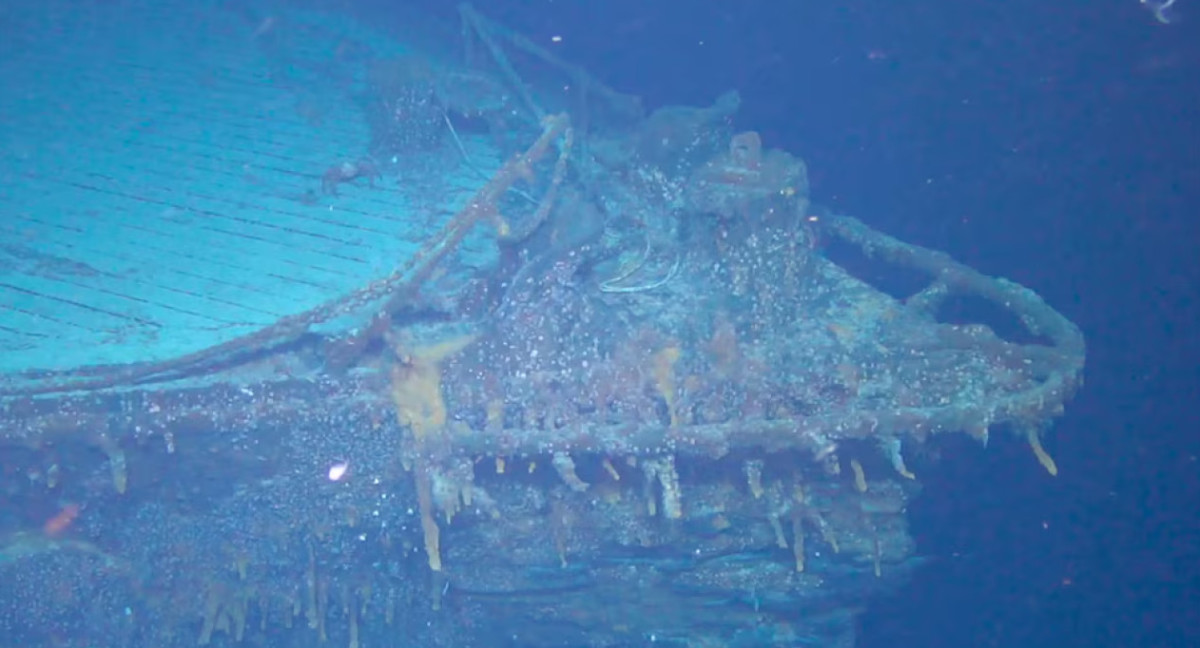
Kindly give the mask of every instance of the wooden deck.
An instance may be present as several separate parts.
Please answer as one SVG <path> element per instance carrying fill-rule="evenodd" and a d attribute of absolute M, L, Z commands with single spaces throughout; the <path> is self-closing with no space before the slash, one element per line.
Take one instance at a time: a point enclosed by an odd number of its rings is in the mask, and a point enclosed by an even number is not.
<path fill-rule="evenodd" d="M 348 87 L 352 66 L 338 58 L 338 43 L 352 27 L 314 16 L 270 17 L 272 33 L 254 35 L 263 25 L 205 2 L 174 3 L 136 2 L 106 10 L 105 3 L 21 2 L 3 17 L 23 37 L 0 46 L 0 75 L 6 86 L 0 97 L 0 354 L 0 374 L 162 360 L 217 345 L 347 293 L 388 272 L 415 250 L 421 240 L 479 184 L 475 177 L 459 173 L 455 156 L 439 153 L 399 184 L 393 176 L 374 189 L 363 184 L 343 185 L 340 197 L 322 196 L 319 175 L 332 164 L 364 154 L 368 132 Z M 495 153 L 472 149 L 476 164 L 492 166 Z M 376 40 L 372 50 L 397 46 Z M 359 32 L 358 43 L 374 38 Z"/>

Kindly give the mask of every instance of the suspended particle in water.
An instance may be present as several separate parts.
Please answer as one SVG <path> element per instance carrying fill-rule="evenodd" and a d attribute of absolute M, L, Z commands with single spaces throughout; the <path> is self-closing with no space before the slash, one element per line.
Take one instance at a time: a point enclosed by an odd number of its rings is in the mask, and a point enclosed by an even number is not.
<path fill-rule="evenodd" d="M 1142 5 L 1151 11 L 1156 20 L 1162 24 L 1171 24 L 1175 19 L 1174 11 L 1171 9 L 1177 0 L 1138 0 Z"/>
<path fill-rule="evenodd" d="M 349 466 L 348 462 L 344 461 L 337 461 L 331 465 L 328 471 L 328 480 L 336 482 L 344 478 L 347 474 Z"/>

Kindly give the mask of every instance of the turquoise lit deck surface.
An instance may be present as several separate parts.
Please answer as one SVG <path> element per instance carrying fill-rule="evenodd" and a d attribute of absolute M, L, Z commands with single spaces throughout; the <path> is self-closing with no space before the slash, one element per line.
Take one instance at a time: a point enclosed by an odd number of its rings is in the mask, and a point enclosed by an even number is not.
<path fill-rule="evenodd" d="M 460 175 L 456 155 L 435 153 L 397 180 L 394 173 L 373 188 L 362 182 L 342 185 L 338 197 L 323 194 L 319 177 L 329 166 L 364 155 L 369 135 L 361 107 L 355 104 L 347 43 L 367 43 L 374 52 L 396 51 L 394 44 L 323 16 L 296 13 L 260 19 L 204 1 L 169 5 L 147 1 L 121 4 L 119 11 L 100 3 L 28 3 L 4 9 L 5 33 L 21 36 L 1 45 L 0 150 L 0 374 L 165 360 L 220 344 L 344 295 L 387 273 L 415 251 L 426 234 L 463 204 L 479 183 L 477 176 Z M 496 154 L 469 140 L 473 161 L 492 168 Z"/>

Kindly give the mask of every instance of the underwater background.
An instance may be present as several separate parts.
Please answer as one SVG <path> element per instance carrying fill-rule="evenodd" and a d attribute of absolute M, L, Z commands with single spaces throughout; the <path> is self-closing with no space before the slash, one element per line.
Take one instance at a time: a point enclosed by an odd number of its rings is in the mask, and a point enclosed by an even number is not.
<path fill-rule="evenodd" d="M 1082 329 L 1089 353 L 1084 384 L 1042 442 L 1058 464 L 1057 476 L 1049 476 L 1021 443 L 993 443 L 987 448 L 959 434 L 941 452 L 955 456 L 926 468 L 908 513 L 920 563 L 906 584 L 870 599 L 858 622 L 858 646 L 1200 646 L 1200 334 L 1200 1 L 1179 0 L 1163 21 L 1139 0 L 887 1 L 772 2 L 507 0 L 475 3 L 478 10 L 620 90 L 641 97 L 648 108 L 680 104 L 705 106 L 730 89 L 741 93 L 734 130 L 757 130 L 764 142 L 805 159 L 813 202 L 856 217 L 902 240 L 949 253 L 967 266 L 1028 286 Z M 455 2 L 297 2 L 369 20 L 376 29 L 402 31 L 409 16 L 426 13 L 455 22 Z M 120 12 L 122 1 L 87 3 Z"/>

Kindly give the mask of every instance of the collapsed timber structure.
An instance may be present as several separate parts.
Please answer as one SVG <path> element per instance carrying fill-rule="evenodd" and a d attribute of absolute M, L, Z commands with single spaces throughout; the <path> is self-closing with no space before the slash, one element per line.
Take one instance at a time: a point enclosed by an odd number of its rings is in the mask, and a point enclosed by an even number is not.
<path fill-rule="evenodd" d="M 291 644 L 576 646 L 851 645 L 854 615 L 868 595 L 901 582 L 915 560 L 904 511 L 919 482 L 910 458 L 940 435 L 966 433 L 986 444 L 993 429 L 1015 433 L 1052 475 L 1057 470 L 1039 438 L 1080 382 L 1085 350 L 1079 330 L 1030 291 L 811 204 L 804 161 L 729 126 L 738 98 L 730 93 L 708 108 L 665 108 L 644 117 L 637 101 L 603 85 L 525 39 L 463 6 L 464 60 L 452 64 L 415 54 L 347 58 L 344 64 L 370 134 L 367 153 L 297 180 L 293 210 L 332 210 L 344 201 L 420 177 L 415 160 L 438 158 L 474 188 L 444 216 L 427 220 L 420 244 L 387 275 L 253 330 L 189 352 L 139 362 L 9 370 L 0 380 L 0 436 L 10 509 L 0 521 L 0 617 L 9 636 L 25 644 L 138 646 Z M 927 278 L 922 289 L 897 298 L 858 278 L 824 252 L 834 242 Z M 1028 335 L 1016 342 L 982 324 L 953 324 L 937 317 L 946 300 L 978 297 L 1017 317 Z M 517 73 L 524 60 L 566 76 L 572 93 L 544 93 Z M 290 47 L 287 35 L 254 32 L 276 55 Z"/>

